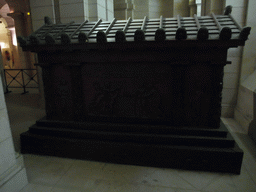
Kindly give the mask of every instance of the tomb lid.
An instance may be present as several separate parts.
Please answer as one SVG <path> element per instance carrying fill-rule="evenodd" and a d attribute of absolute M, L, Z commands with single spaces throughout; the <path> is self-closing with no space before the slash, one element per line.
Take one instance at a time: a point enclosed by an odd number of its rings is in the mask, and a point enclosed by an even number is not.
<path fill-rule="evenodd" d="M 89 21 L 87 20 L 82 23 L 71 22 L 66 24 L 55 24 L 47 17 L 45 17 L 45 23 L 43 26 L 26 38 L 18 37 L 19 42 L 24 51 L 28 50 L 37 52 L 39 47 L 46 49 L 63 49 L 69 47 L 80 49 L 101 47 L 105 45 L 112 46 L 118 48 L 121 42 L 125 46 L 142 44 L 146 44 L 154 46 L 161 44 L 162 45 L 187 46 L 198 46 L 202 45 L 207 46 L 223 44 L 227 47 L 236 47 L 244 44 L 247 39 L 251 29 L 250 27 L 241 28 L 231 15 L 231 6 L 227 6 L 223 15 L 216 15 L 212 13 L 208 16 L 204 16 L 182 17 L 178 15 L 173 18 L 166 18 L 162 17 L 154 19 L 150 19 L 146 17 L 143 19 L 138 19 L 118 20 L 114 19 L 110 21 L 103 21 L 100 19 L 97 21 Z"/>

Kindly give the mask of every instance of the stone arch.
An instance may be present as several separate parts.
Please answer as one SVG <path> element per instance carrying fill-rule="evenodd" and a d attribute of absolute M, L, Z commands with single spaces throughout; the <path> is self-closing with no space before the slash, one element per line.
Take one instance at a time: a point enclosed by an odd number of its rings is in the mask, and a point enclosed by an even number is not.
<path fill-rule="evenodd" d="M 15 65 L 15 61 L 14 63 L 15 60 L 18 67 L 19 63 L 19 61 L 17 51 L 17 41 L 15 31 L 14 22 L 13 18 L 12 18 L 7 15 L 10 11 L 10 9 L 7 3 L 6 2 L 4 6 L 2 3 L 4 2 L 2 0 L 2 2 L 0 5 L 0 19 L 2 23 L 0 26 L 1 31 L 0 32 L 0 40 L 1 48 L 3 59 L 3 66 L 9 68 L 13 68 Z M 7 52 L 9 53 L 8 60 L 6 60 L 5 56 L 5 52 Z"/>
<path fill-rule="evenodd" d="M 5 17 L 6 17 L 7 22 L 13 36 L 13 38 L 16 42 L 16 37 L 21 36 L 27 36 L 32 33 L 32 24 L 30 16 L 26 13 L 30 12 L 30 7 L 29 0 L 0 0 L 0 6 L 4 6 L 7 4 L 9 7 L 9 13 L 7 13 Z M 18 68 L 34 68 L 33 65 L 35 62 L 35 58 L 33 54 L 29 53 L 23 52 L 21 48 L 17 45 L 14 50 L 16 50 L 16 54 L 13 55 L 17 58 L 14 58 L 15 62 L 15 67 Z"/>

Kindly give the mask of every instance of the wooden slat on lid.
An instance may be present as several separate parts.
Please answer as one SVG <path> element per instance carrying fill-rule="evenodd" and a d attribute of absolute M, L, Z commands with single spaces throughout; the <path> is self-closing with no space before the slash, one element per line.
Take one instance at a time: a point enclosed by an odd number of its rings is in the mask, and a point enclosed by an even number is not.
<path fill-rule="evenodd" d="M 108 34 L 111 28 L 115 23 L 116 21 L 116 19 L 114 18 L 108 27 L 105 32 L 106 36 Z"/>
<path fill-rule="evenodd" d="M 196 14 L 194 14 L 194 19 L 195 19 L 198 30 L 199 30 L 201 26 L 200 27 L 200 23 Z"/>
<path fill-rule="evenodd" d="M 82 23 L 81 24 L 70 36 L 72 38 L 74 35 L 75 34 L 89 21 L 87 20 L 86 20 Z"/>
<path fill-rule="evenodd" d="M 163 18 L 161 14 L 160 19 L 159 28 L 163 28 Z"/>
<path fill-rule="evenodd" d="M 71 22 L 64 27 L 61 29 L 63 30 L 61 30 L 56 34 L 55 34 L 53 38 L 56 39 L 61 33 L 65 31 L 65 29 L 66 29 L 75 22 L 73 21 Z"/>
<path fill-rule="evenodd" d="M 57 25 L 55 24 L 53 24 L 53 25 L 49 27 L 49 28 L 45 33 L 41 35 L 40 39 L 44 39 L 46 35 L 50 33 L 52 29 Z"/>
<path fill-rule="evenodd" d="M 231 14 L 228 15 L 229 17 L 237 27 L 241 32 L 242 28 L 240 26 L 235 20 Z"/>
<path fill-rule="evenodd" d="M 180 15 L 177 15 L 177 18 L 178 28 L 182 27 L 181 23 L 181 19 Z"/>
<path fill-rule="evenodd" d="M 215 14 L 213 13 L 211 13 L 211 15 L 213 19 L 219 30 L 220 32 L 222 28 L 222 27 L 218 21 Z"/>
<path fill-rule="evenodd" d="M 125 25 L 123 29 L 124 32 L 126 32 L 126 30 L 127 30 L 130 23 L 132 19 L 130 18 L 132 17 L 129 17 L 126 24 Z"/>
<path fill-rule="evenodd" d="M 95 30 L 93 29 L 97 29 L 96 28 L 102 21 L 100 18 L 91 29 L 88 33 L 87 36 L 90 37 L 88 36 L 92 34 L 91 33 Z"/>
<path fill-rule="evenodd" d="M 141 27 L 141 30 L 144 30 L 146 25 L 147 20 L 147 16 L 145 16 Z"/>

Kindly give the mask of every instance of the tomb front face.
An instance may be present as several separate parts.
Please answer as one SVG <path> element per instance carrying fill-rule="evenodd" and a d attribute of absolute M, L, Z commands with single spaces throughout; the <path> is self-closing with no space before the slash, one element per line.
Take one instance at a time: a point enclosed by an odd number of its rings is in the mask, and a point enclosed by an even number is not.
<path fill-rule="evenodd" d="M 107 61 L 102 60 L 94 62 L 86 62 L 86 55 L 89 52 L 79 52 L 85 61 L 80 63 L 73 65 L 72 61 L 65 63 L 52 63 L 46 66 L 42 63 L 44 79 L 48 79 L 45 83 L 45 93 L 47 104 L 47 116 L 49 119 L 86 121 L 88 118 L 95 117 L 107 118 L 112 121 L 122 118 L 131 122 L 135 121 L 140 122 L 146 121 L 178 126 L 190 126 L 217 127 L 219 126 L 223 68 L 225 64 L 227 51 L 224 47 L 222 55 L 219 50 L 210 49 L 201 51 L 207 52 L 210 55 L 206 61 L 195 61 L 195 57 L 198 57 L 198 49 L 194 50 L 185 48 L 179 49 L 173 47 L 172 49 L 160 50 L 163 58 L 153 58 L 157 51 L 143 50 L 134 54 L 130 53 L 129 59 L 136 57 L 138 53 L 144 57 L 148 57 L 154 61 L 126 61 L 118 62 L 116 55 L 121 55 L 122 51 L 115 51 L 112 56 L 107 50 L 100 52 L 97 57 L 109 57 Z M 54 54 L 41 57 L 46 59 L 42 59 L 44 63 L 54 60 L 49 58 L 59 56 Z M 64 59 L 68 62 L 68 57 L 73 58 L 77 56 L 69 56 L 65 53 Z M 216 60 L 208 60 L 214 56 Z"/>

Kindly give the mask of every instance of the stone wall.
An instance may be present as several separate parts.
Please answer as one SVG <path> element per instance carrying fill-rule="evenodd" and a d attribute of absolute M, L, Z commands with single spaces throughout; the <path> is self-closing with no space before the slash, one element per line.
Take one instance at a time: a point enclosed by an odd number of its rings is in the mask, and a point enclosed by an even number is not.
<path fill-rule="evenodd" d="M 20 191 L 23 187 L 27 185 L 28 182 L 27 179 L 26 171 L 24 167 L 23 160 L 22 156 L 17 153 L 15 153 L 11 131 L 5 101 L 2 83 L 1 76 L 0 79 L 0 191 Z"/>
<path fill-rule="evenodd" d="M 224 69 L 224 78 L 222 100 L 222 116 L 225 117 L 230 117 L 230 118 L 234 117 L 234 110 L 237 103 L 237 100 L 238 88 L 240 72 L 243 47 L 240 47 L 236 48 L 230 48 L 228 52 L 228 56 L 227 60 L 232 62 L 232 64 L 227 64 Z M 226 0 L 226 6 L 230 5 L 234 8 L 232 8 L 232 12 L 231 14 L 240 26 L 243 27 L 245 26 L 245 22 L 247 6 L 247 0 Z M 246 47 L 248 42 L 247 40 L 246 45 Z"/>

